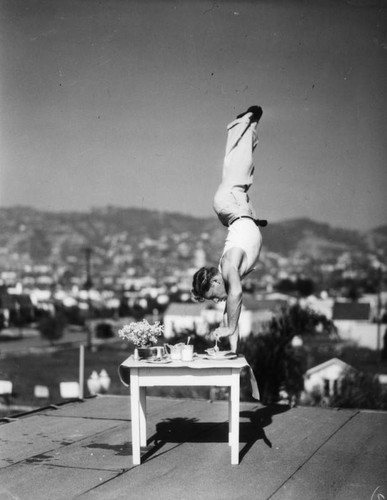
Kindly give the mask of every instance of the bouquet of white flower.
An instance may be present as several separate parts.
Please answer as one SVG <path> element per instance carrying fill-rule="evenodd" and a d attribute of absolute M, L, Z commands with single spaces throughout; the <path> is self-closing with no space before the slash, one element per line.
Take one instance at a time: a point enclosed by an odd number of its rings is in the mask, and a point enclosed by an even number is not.
<path fill-rule="evenodd" d="M 136 346 L 141 347 L 147 347 L 151 345 L 157 343 L 158 337 L 162 335 L 164 331 L 164 327 L 157 321 L 152 325 L 145 319 L 139 322 L 133 322 L 127 325 L 120 329 L 118 333 L 121 338 L 133 342 Z"/>

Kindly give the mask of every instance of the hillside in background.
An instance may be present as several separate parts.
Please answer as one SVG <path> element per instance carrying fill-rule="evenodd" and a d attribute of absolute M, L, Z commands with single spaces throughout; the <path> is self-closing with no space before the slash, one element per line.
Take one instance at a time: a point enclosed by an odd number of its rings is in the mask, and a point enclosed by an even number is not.
<path fill-rule="evenodd" d="M 119 261 L 119 256 L 125 261 L 124 253 L 132 252 L 131 263 L 135 266 L 136 260 L 147 259 L 151 263 L 153 255 L 152 244 L 157 250 L 158 262 L 167 264 L 172 254 L 174 261 L 169 264 L 177 266 L 192 257 L 192 251 L 200 245 L 205 251 L 209 260 L 216 260 L 222 247 L 226 231 L 217 220 L 215 216 L 207 218 L 198 218 L 176 213 L 168 213 L 143 209 L 110 207 L 94 209 L 87 212 L 54 212 L 37 210 L 27 207 L 0 208 L 0 264 L 3 269 L 9 266 L 12 258 L 23 261 L 23 256 L 35 263 L 58 263 L 73 258 L 79 258 L 86 247 L 91 247 L 102 264 L 112 259 Z M 381 255 L 387 251 L 387 225 L 364 232 L 333 227 L 328 224 L 302 218 L 273 223 L 262 229 L 264 240 L 264 252 L 272 252 L 287 257 L 296 257 L 328 262 L 347 252 L 354 256 L 364 256 L 368 253 Z"/>

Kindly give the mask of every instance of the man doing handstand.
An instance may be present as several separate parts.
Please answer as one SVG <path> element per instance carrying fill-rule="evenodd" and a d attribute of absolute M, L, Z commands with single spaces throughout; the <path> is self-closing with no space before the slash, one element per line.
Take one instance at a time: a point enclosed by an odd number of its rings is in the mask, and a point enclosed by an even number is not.
<path fill-rule="evenodd" d="M 256 219 L 255 213 L 247 193 L 253 181 L 254 168 L 253 161 L 253 152 L 258 142 L 257 131 L 257 126 L 262 114 L 262 109 L 258 106 L 252 106 L 244 113 L 240 115 L 232 122 L 227 127 L 228 134 L 224 159 L 222 180 L 214 198 L 214 209 L 221 223 L 229 229 L 218 268 L 214 267 L 204 267 L 198 270 L 193 277 L 192 294 L 197 301 L 212 300 L 216 302 L 226 301 L 224 325 L 217 328 L 213 333 L 216 338 L 229 337 L 231 349 L 236 352 L 239 332 L 238 325 L 242 304 L 242 279 L 253 270 L 260 253 L 262 242 L 262 237 L 258 226 L 264 226 L 267 222 Z"/>

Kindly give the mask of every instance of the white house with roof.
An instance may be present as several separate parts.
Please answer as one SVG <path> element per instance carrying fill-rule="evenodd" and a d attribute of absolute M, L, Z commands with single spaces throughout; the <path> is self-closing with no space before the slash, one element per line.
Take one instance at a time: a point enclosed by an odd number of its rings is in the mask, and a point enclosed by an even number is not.
<path fill-rule="evenodd" d="M 210 328 L 219 325 L 223 318 L 225 305 L 222 303 L 218 304 L 200 303 L 171 303 L 166 310 L 164 317 L 164 334 L 166 338 L 172 338 L 175 334 L 194 329 L 198 335 L 204 335 L 209 333 Z M 239 334 L 240 338 L 246 337 L 253 333 L 258 334 L 262 332 L 263 326 L 269 322 L 273 317 L 287 302 L 283 298 L 269 299 L 257 299 L 256 297 L 245 294 L 243 298 L 243 303 L 239 321 Z"/>
<path fill-rule="evenodd" d="M 302 307 L 310 309 L 316 313 L 324 315 L 327 319 L 332 319 L 334 301 L 332 298 L 326 297 L 321 298 L 314 295 L 310 296 L 300 300 L 300 304 Z"/>
<path fill-rule="evenodd" d="M 289 304 L 289 297 L 281 294 L 268 294 L 256 296 L 245 294 L 243 298 L 243 306 L 240 321 L 240 337 L 247 336 L 251 333 L 259 334 L 263 331 L 265 326 L 277 315 L 281 312 L 281 310 Z"/>
<path fill-rule="evenodd" d="M 371 322 L 372 313 L 370 303 L 364 302 L 338 302 L 334 302 L 332 319 L 337 330 L 339 336 L 342 340 L 346 340 L 360 347 L 368 348 L 374 350 L 378 349 L 378 324 Z"/>
<path fill-rule="evenodd" d="M 340 385 L 342 377 L 349 371 L 355 370 L 352 366 L 337 358 L 333 358 L 325 362 L 315 366 L 306 371 L 304 378 L 304 389 L 306 393 L 310 393 L 318 391 L 325 397 L 333 396 L 340 392 Z"/>
<path fill-rule="evenodd" d="M 204 335 L 208 334 L 211 328 L 215 328 L 222 322 L 224 314 L 224 304 L 211 305 L 210 307 L 205 303 L 192 303 L 185 302 L 181 303 L 171 303 L 168 307 L 164 315 L 164 334 L 165 338 L 170 338 L 178 334 L 188 330 L 193 330 L 199 335 Z M 243 306 L 239 320 L 239 333 L 240 337 L 247 337 L 252 331 L 254 320 L 254 312 L 249 308 Z M 265 321 L 269 318 L 265 316 Z"/>
<path fill-rule="evenodd" d="M 210 309 L 206 308 L 206 304 L 202 303 L 197 303 L 184 302 L 180 303 L 171 303 L 168 307 L 164 315 L 164 338 L 171 338 L 178 334 L 188 330 L 193 330 L 199 335 L 206 335 L 209 331 L 210 324 L 219 323 L 221 322 L 223 314 L 220 310 L 214 308 Z"/>

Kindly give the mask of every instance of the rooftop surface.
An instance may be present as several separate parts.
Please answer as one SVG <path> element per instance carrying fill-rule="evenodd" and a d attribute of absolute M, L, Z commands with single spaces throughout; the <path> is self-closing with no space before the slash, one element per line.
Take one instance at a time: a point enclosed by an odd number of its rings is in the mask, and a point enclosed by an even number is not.
<path fill-rule="evenodd" d="M 142 465 L 132 466 L 130 411 L 129 396 L 99 396 L 94 398 L 72 402 L 30 413 L 0 425 L 0 499 L 109 499 L 250 499 L 259 500 L 350 499 L 381 500 L 387 497 L 387 413 L 361 410 L 337 410 L 308 407 L 264 406 L 258 403 L 240 403 L 240 464 L 231 466 L 228 443 L 227 403 L 223 401 L 186 400 L 149 397 L 147 423 L 148 446 L 142 449 Z"/>

